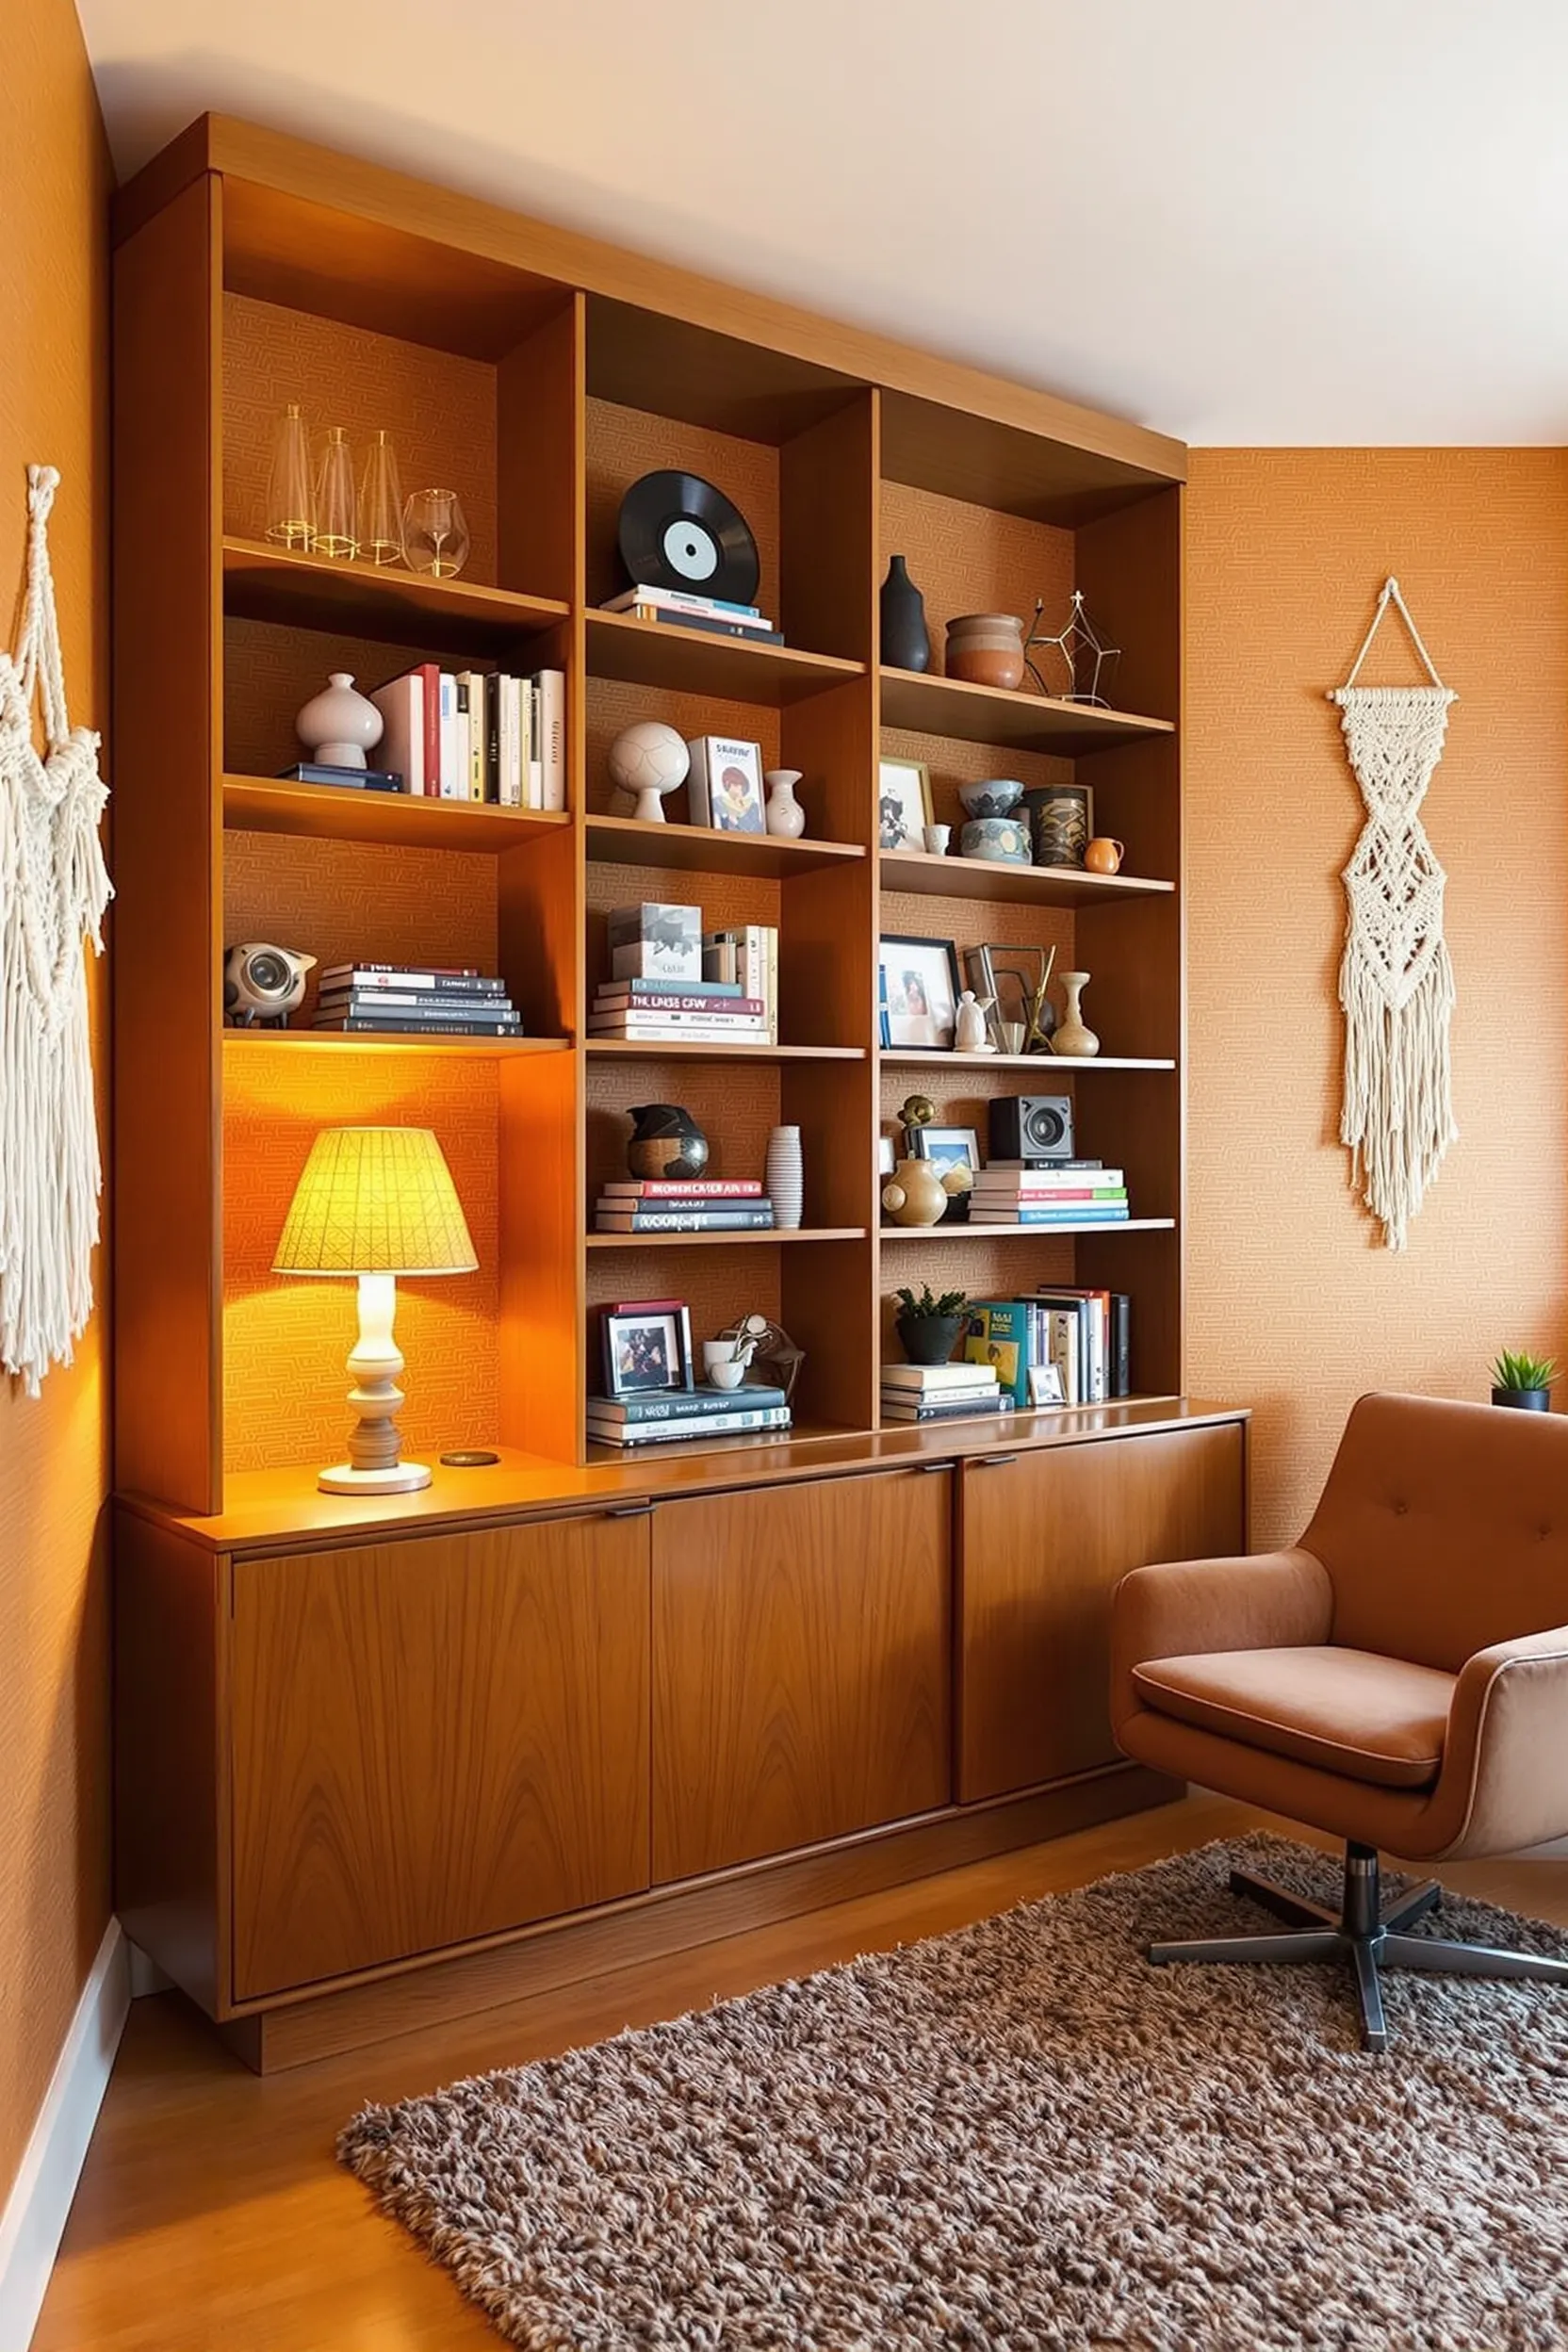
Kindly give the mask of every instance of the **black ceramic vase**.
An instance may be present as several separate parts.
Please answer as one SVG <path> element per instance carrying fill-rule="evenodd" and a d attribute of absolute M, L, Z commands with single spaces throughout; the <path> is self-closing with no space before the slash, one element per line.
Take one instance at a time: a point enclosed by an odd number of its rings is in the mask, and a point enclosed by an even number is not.
<path fill-rule="evenodd" d="M 915 1316 L 902 1315 L 896 1318 L 896 1332 L 910 1364 L 939 1365 L 948 1363 L 963 1321 L 960 1315 Z"/>
<path fill-rule="evenodd" d="M 701 1177 L 710 1154 L 707 1139 L 689 1112 L 678 1104 L 659 1103 L 631 1107 L 627 1114 L 637 1123 L 628 1146 L 628 1166 L 632 1176 L 648 1181 Z"/>
<path fill-rule="evenodd" d="M 893 555 L 880 592 L 881 662 L 887 665 L 923 673 L 930 663 L 930 645 L 923 596 L 908 578 L 904 556 Z"/>
<path fill-rule="evenodd" d="M 1547 1388 L 1528 1389 L 1514 1389 L 1494 1386 L 1491 1393 L 1492 1404 L 1503 1408 L 1544 1413 L 1550 1411 L 1551 1389 Z"/>

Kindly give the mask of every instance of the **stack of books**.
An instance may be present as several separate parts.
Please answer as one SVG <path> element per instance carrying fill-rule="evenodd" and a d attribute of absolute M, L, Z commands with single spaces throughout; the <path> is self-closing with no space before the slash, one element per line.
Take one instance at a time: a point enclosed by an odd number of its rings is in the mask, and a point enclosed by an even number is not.
<path fill-rule="evenodd" d="M 342 964 L 323 968 L 313 1025 L 316 1029 L 370 1035 L 410 1033 L 431 1036 L 521 1037 L 524 1027 L 500 978 L 482 974 L 476 968 L 417 969 L 378 964 Z"/>
<path fill-rule="evenodd" d="M 548 668 L 529 678 L 470 671 L 449 673 L 424 662 L 380 686 L 369 695 L 384 721 L 380 755 L 388 769 L 401 774 L 404 791 L 413 795 L 546 810 L 562 810 L 565 806 L 564 675 Z"/>
<path fill-rule="evenodd" d="M 702 933 L 702 969 L 705 981 L 737 985 L 743 998 L 761 1001 L 768 1043 L 778 1043 L 778 931 L 774 925 L 746 924 Z"/>
<path fill-rule="evenodd" d="M 1123 1170 L 1106 1168 L 1098 1160 L 1076 1159 L 1047 1164 L 992 1160 L 976 1174 L 971 1197 L 971 1223 L 1037 1226 L 1096 1226 L 1127 1221 L 1130 1212 Z"/>
<path fill-rule="evenodd" d="M 645 1042 L 728 1043 L 771 1041 L 765 999 L 745 993 L 738 980 L 683 981 L 672 984 L 654 979 L 621 978 L 600 984 L 587 1021 L 590 1037 Z"/>
<path fill-rule="evenodd" d="M 707 1388 L 657 1390 L 613 1398 L 595 1395 L 588 1397 L 587 1429 L 590 1441 L 624 1448 L 675 1442 L 708 1444 L 718 1437 L 787 1433 L 792 1419 L 786 1393 L 782 1387 L 743 1384 L 732 1392 Z"/>
<path fill-rule="evenodd" d="M 894 1364 L 883 1366 L 880 1405 L 884 1421 L 921 1424 L 1000 1412 L 1012 1404 L 1012 1398 L 1002 1390 L 995 1367 L 988 1364 L 967 1362 L 938 1365 Z"/>
<path fill-rule="evenodd" d="M 1021 1409 L 1098 1403 L 1131 1395 L 1131 1300 L 1127 1295 L 1047 1283 L 1032 1298 L 972 1301 L 964 1339 L 965 1359 L 972 1366 L 992 1366 L 1009 1403 Z"/>
<path fill-rule="evenodd" d="M 784 637 L 755 606 L 652 585 L 637 584 L 606 601 L 602 609 L 662 626 L 674 626 L 749 640 L 754 643 L 783 645 Z"/>
<path fill-rule="evenodd" d="M 596 1208 L 596 1227 L 599 1232 L 639 1233 L 734 1233 L 773 1230 L 774 1205 L 757 1180 L 725 1179 L 632 1180 L 608 1182 L 602 1188 Z"/>

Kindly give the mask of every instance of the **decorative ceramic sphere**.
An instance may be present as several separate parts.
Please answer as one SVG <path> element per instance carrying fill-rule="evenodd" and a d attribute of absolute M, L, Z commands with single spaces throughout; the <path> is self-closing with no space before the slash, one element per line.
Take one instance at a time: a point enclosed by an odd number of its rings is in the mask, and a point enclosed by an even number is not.
<path fill-rule="evenodd" d="M 367 754 L 380 743 L 384 729 L 384 717 L 374 703 L 354 690 L 352 674 L 331 673 L 328 687 L 310 699 L 297 713 L 297 735 L 316 764 L 361 769 L 368 765 Z"/>
<path fill-rule="evenodd" d="M 687 779 L 691 759 L 686 742 L 671 725 L 652 720 L 636 723 L 623 731 L 611 745 L 608 762 L 611 778 L 619 789 L 636 797 L 635 817 L 643 821 L 665 822 L 662 799 Z"/>

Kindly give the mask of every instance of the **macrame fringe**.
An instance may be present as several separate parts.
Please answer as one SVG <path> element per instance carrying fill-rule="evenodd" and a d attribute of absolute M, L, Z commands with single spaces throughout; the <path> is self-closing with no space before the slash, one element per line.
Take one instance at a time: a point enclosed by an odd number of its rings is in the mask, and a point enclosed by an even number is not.
<path fill-rule="evenodd" d="M 97 831 L 107 795 L 97 768 L 98 737 L 69 726 L 47 541 L 47 520 L 59 478 L 55 468 L 30 466 L 27 576 L 17 654 L 0 654 L 0 1363 L 35 1397 L 52 1363 L 68 1362 L 92 1310 L 91 1255 L 99 1238 L 100 1162 L 88 1019 L 83 938 L 102 953 L 102 919 L 111 891 Z M 41 759 L 31 740 L 34 692 L 41 695 L 48 756 Z"/>
<path fill-rule="evenodd" d="M 1353 938 L 1341 962 L 1340 1000 L 1346 1018 L 1345 1088 L 1340 1138 L 1352 1151 L 1351 1182 L 1384 1227 L 1386 1247 L 1398 1251 L 1407 1246 L 1408 1228 L 1458 1131 L 1452 1116 L 1449 1028 L 1455 994 L 1451 962 L 1443 943 L 1412 995 L 1400 1005 L 1390 1004 L 1380 980 L 1364 960 Z"/>

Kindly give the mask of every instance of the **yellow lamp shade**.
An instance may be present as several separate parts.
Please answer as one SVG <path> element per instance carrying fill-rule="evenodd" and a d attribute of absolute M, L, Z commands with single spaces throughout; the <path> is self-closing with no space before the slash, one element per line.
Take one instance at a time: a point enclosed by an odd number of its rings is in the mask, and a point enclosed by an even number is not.
<path fill-rule="evenodd" d="M 275 1273 L 344 1277 L 366 1274 L 440 1275 L 471 1271 L 479 1263 L 445 1157 L 433 1132 L 405 1127 L 324 1129 L 316 1138 L 298 1184 L 273 1262 Z"/>

